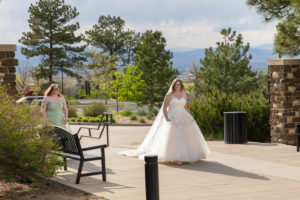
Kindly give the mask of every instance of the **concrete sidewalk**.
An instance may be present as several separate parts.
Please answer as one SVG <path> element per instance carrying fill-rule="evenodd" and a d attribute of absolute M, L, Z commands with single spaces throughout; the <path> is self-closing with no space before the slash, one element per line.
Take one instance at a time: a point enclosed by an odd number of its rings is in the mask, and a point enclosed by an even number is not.
<path fill-rule="evenodd" d="M 160 200 L 170 200 L 227 199 L 233 200 L 252 199 L 258 200 L 265 199 L 300 199 L 300 153 L 295 152 L 297 147 L 279 144 L 250 143 L 241 145 L 239 144 L 226 144 L 222 141 L 209 141 L 208 144 L 212 151 L 208 158 L 193 164 L 173 165 L 159 164 L 159 178 Z M 102 182 L 101 176 L 82 177 L 79 185 L 75 185 L 76 171 L 78 167 L 78 162 L 73 160 L 68 160 L 68 171 L 59 173 L 53 180 L 69 186 L 113 200 L 141 200 L 145 198 L 144 161 L 131 157 L 119 156 L 117 152 L 127 149 L 135 149 L 143 139 L 150 127 L 118 127 L 114 126 L 110 128 L 110 147 L 106 149 L 107 182 Z M 90 146 L 104 142 L 99 140 L 85 138 L 81 140 L 85 146 Z M 84 163 L 84 171 L 88 171 L 91 169 L 99 168 L 99 162 Z M 80 127 L 73 124 L 72 129 L 75 131 Z M 97 154 L 99 152 L 95 151 L 93 153 Z"/>

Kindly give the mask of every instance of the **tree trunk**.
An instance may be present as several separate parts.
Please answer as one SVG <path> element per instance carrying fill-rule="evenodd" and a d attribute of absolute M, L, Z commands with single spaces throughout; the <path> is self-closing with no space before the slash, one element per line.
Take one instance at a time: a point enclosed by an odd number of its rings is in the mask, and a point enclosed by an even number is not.
<path fill-rule="evenodd" d="M 62 67 L 61 65 L 61 91 L 63 95 L 64 91 L 64 80 L 62 79 L 64 79 Z"/>
<path fill-rule="evenodd" d="M 50 49 L 49 62 L 49 84 L 52 84 L 53 80 L 52 78 L 53 70 L 53 55 L 52 51 L 53 49 L 52 38 L 50 35 L 50 42 L 49 41 L 50 45 Z M 51 36 L 52 35 L 52 31 L 50 28 L 50 34 Z"/>
<path fill-rule="evenodd" d="M 117 105 L 117 112 L 119 112 L 119 107 L 118 105 L 119 101 L 118 103 L 118 98 L 116 99 Z"/>
<path fill-rule="evenodd" d="M 107 93 L 107 76 L 105 76 L 105 92 L 104 90 L 105 96 L 105 104 L 107 105 L 108 98 Z"/>

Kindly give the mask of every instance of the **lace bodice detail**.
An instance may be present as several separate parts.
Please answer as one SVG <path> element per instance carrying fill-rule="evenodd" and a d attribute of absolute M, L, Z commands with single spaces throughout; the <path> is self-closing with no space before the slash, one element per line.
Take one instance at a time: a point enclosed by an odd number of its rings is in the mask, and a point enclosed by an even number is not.
<path fill-rule="evenodd" d="M 178 109 L 184 109 L 184 107 L 186 103 L 186 99 L 183 97 L 179 98 L 179 99 L 175 97 L 173 97 L 170 101 L 169 106 L 169 110 Z"/>

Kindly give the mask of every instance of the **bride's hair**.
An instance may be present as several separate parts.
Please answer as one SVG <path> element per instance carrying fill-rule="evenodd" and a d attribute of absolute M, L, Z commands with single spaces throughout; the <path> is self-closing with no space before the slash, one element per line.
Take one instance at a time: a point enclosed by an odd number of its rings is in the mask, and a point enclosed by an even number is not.
<path fill-rule="evenodd" d="M 181 91 L 185 91 L 185 90 L 184 86 L 181 80 L 177 79 L 176 78 L 173 82 L 172 87 L 172 93 L 176 92 L 175 91 L 175 86 L 177 82 L 180 82 L 181 86 L 180 92 Z"/>

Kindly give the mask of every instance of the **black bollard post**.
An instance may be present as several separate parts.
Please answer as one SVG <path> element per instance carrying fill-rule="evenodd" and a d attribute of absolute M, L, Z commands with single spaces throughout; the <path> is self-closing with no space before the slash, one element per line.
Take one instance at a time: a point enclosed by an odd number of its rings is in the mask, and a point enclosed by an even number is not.
<path fill-rule="evenodd" d="M 146 194 L 146 200 L 159 200 L 159 190 L 158 171 L 158 165 L 157 161 L 158 159 L 157 155 L 148 155 L 144 157 L 145 161 L 145 176 Z"/>
<path fill-rule="evenodd" d="M 296 125 L 297 129 L 297 152 L 299 152 L 300 144 L 300 124 L 298 124 Z"/>

